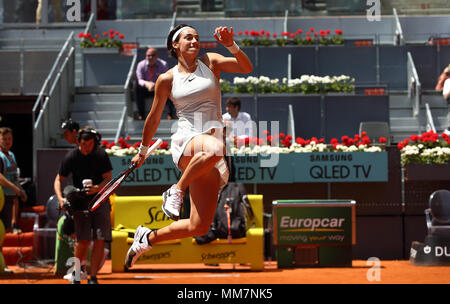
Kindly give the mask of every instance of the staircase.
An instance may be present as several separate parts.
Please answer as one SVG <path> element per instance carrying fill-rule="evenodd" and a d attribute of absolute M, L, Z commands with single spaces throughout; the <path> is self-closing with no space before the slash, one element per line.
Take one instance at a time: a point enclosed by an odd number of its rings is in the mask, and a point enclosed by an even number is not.
<path fill-rule="evenodd" d="M 102 140 L 106 140 L 110 142 L 114 142 L 125 104 L 125 98 L 122 86 L 101 86 L 97 87 L 77 87 L 74 102 L 69 105 L 69 116 L 80 124 L 81 127 L 88 125 L 94 127 L 102 136 Z M 130 136 L 129 143 L 141 141 L 144 124 L 144 120 L 136 120 L 131 117 L 127 117 L 125 132 L 119 136 L 122 137 Z M 172 124 L 177 120 L 167 120 L 161 119 L 159 127 L 155 136 L 160 138 L 166 141 L 170 140 Z"/>
<path fill-rule="evenodd" d="M 75 94 L 74 101 L 69 107 L 70 117 L 79 123 L 81 127 L 88 125 L 99 131 L 103 140 L 113 141 L 114 140 L 125 104 L 125 98 L 122 86 L 100 86 L 96 87 L 78 87 Z"/>
<path fill-rule="evenodd" d="M 172 133 L 176 131 L 176 126 L 177 120 L 165 120 L 161 119 L 160 124 L 155 135 L 155 138 L 161 138 L 162 140 L 170 143 L 170 138 Z M 128 118 L 127 136 L 130 136 L 130 142 L 133 143 L 139 141 L 141 141 L 142 137 L 142 133 L 144 125 L 144 121 L 135 120 L 131 118 Z M 171 131 L 173 127 L 173 132 Z"/>
<path fill-rule="evenodd" d="M 428 103 L 430 108 L 433 119 L 437 132 L 440 133 L 447 127 L 447 116 L 448 110 L 446 101 L 443 99 L 442 95 L 435 92 L 424 92 L 422 96 L 422 101 L 420 107 L 419 115 L 416 117 L 413 116 L 412 109 L 406 92 L 395 92 L 390 94 L 389 99 L 390 117 L 390 129 L 393 143 L 397 143 L 414 134 L 420 134 L 426 131 L 426 109 L 425 104 Z"/>

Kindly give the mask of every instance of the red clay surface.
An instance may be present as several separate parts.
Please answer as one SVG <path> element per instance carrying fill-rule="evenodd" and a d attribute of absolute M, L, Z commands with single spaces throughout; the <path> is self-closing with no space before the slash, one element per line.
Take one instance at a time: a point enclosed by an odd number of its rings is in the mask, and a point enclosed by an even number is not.
<path fill-rule="evenodd" d="M 168 265 L 137 265 L 128 272 L 120 273 L 111 273 L 111 262 L 108 260 L 98 275 L 99 284 L 381 284 L 450 284 L 450 266 L 413 266 L 407 261 L 381 261 L 379 271 L 379 280 L 368 281 L 368 276 L 376 279 L 376 273 L 366 261 L 358 260 L 353 261 L 352 267 L 340 268 L 306 268 L 278 269 L 276 262 L 265 262 L 265 270 L 260 272 L 250 271 L 248 266 L 224 264 L 217 267 L 198 264 Z M 8 266 L 15 273 L 0 275 L 0 284 L 70 284 L 67 280 L 53 274 L 54 266 L 37 266 L 22 267 L 18 266 Z M 83 285 L 87 281 L 82 281 Z"/>

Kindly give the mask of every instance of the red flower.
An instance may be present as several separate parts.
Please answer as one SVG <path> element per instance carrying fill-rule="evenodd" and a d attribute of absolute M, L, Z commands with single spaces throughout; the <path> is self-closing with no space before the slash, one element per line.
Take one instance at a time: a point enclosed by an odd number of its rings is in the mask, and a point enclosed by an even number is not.
<path fill-rule="evenodd" d="M 114 38 L 114 34 L 112 34 L 108 36 L 110 37 L 108 38 L 113 39 Z"/>
<path fill-rule="evenodd" d="M 300 34 L 304 31 L 302 29 L 298 29 L 297 32 L 297 34 Z"/>
<path fill-rule="evenodd" d="M 269 135 L 270 134 L 268 130 L 264 130 L 263 133 L 265 135 Z"/>
<path fill-rule="evenodd" d="M 384 137 L 380 137 L 379 140 L 380 143 L 386 143 L 387 141 L 388 140 Z"/>
<path fill-rule="evenodd" d="M 316 36 L 317 38 L 318 34 L 317 31 L 316 33 L 315 31 L 314 36 Z"/>
<path fill-rule="evenodd" d="M 329 30 L 327 30 L 326 33 L 328 35 L 332 32 Z"/>
<path fill-rule="evenodd" d="M 268 37 L 270 37 L 271 36 L 269 32 L 267 32 L 264 34 Z"/>
<path fill-rule="evenodd" d="M 249 35 L 249 31 L 247 30 L 243 32 L 246 34 L 244 35 Z"/>
<path fill-rule="evenodd" d="M 242 31 L 238 31 L 237 35 L 238 34 L 240 36 L 244 33 Z"/>
<path fill-rule="evenodd" d="M 317 145 L 319 142 L 319 141 L 316 137 L 312 137 L 311 140 L 312 143 L 314 141 Z"/>
<path fill-rule="evenodd" d="M 362 138 L 363 137 L 367 135 L 366 131 L 362 131 L 361 134 Z"/>
<path fill-rule="evenodd" d="M 419 136 L 417 135 L 411 135 L 410 138 L 411 140 L 417 142 L 419 140 Z"/>
<path fill-rule="evenodd" d="M 161 142 L 160 149 L 164 149 L 168 148 L 169 144 L 165 141 L 164 140 L 162 144 Z"/>
<path fill-rule="evenodd" d="M 78 34 L 78 38 L 84 38 L 85 36 L 86 35 L 82 32 Z"/>
<path fill-rule="evenodd" d="M 314 32 L 316 30 L 314 28 L 310 28 L 310 32 Z"/>
<path fill-rule="evenodd" d="M 371 142 L 370 138 L 367 136 L 363 136 L 362 139 L 362 143 L 366 145 L 370 144 Z"/>
<path fill-rule="evenodd" d="M 115 35 L 119 36 L 117 35 L 120 35 L 120 32 L 116 31 L 115 34 Z"/>
<path fill-rule="evenodd" d="M 402 150 L 404 148 L 405 144 L 402 142 L 400 142 L 397 144 L 397 148 L 400 150 Z"/>
<path fill-rule="evenodd" d="M 279 137 L 281 138 L 286 136 L 285 135 L 284 133 L 279 133 Z"/>
<path fill-rule="evenodd" d="M 108 33 L 113 34 L 114 32 L 114 30 L 112 29 L 108 31 L 110 32 Z"/>
<path fill-rule="evenodd" d="M 342 33 L 342 30 L 338 29 L 334 31 L 336 32 L 335 33 L 338 35 L 342 35 L 343 31 Z"/>
<path fill-rule="evenodd" d="M 325 143 L 325 139 L 322 138 L 318 141 L 321 143 Z"/>
<path fill-rule="evenodd" d="M 119 37 L 120 39 L 124 39 L 125 35 L 124 34 L 120 34 Z"/>
<path fill-rule="evenodd" d="M 290 33 L 289 36 L 292 40 L 295 36 L 295 34 L 294 33 Z"/>
<path fill-rule="evenodd" d="M 338 140 L 336 138 L 332 138 L 330 142 L 330 144 L 338 144 Z"/>
<path fill-rule="evenodd" d="M 305 140 L 303 138 L 299 137 L 296 138 L 296 143 L 303 146 L 305 145 Z"/>
<path fill-rule="evenodd" d="M 320 33 L 321 36 L 325 36 L 326 34 L 327 33 L 323 30 L 321 30 Z"/>
<path fill-rule="evenodd" d="M 287 36 L 291 33 L 287 32 L 282 32 L 281 35 L 283 36 Z"/>
<path fill-rule="evenodd" d="M 307 37 L 308 36 L 312 34 L 310 32 L 306 32 Z"/>
<path fill-rule="evenodd" d="M 307 40 L 310 41 L 312 40 L 310 36 L 306 37 Z"/>
<path fill-rule="evenodd" d="M 265 34 L 265 31 L 263 30 L 260 31 L 261 36 Z"/>
<path fill-rule="evenodd" d="M 130 136 L 127 136 L 125 139 L 128 141 L 131 139 Z"/>
<path fill-rule="evenodd" d="M 109 142 L 107 140 L 103 140 L 101 144 L 103 146 L 107 146 Z"/>
<path fill-rule="evenodd" d="M 108 36 L 108 32 L 104 32 L 103 34 L 104 36 Z"/>
<path fill-rule="evenodd" d="M 273 38 L 276 38 L 278 36 L 276 35 L 278 34 L 274 33 L 272 34 Z"/>

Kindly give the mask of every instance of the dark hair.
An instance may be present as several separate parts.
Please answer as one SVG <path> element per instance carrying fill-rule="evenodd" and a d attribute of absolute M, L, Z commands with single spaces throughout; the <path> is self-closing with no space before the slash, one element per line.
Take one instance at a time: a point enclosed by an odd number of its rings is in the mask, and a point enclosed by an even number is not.
<path fill-rule="evenodd" d="M 12 134 L 12 129 L 8 127 L 1 127 L 0 130 L 0 135 Z"/>
<path fill-rule="evenodd" d="M 169 33 L 167 39 L 167 48 L 169 52 L 169 55 L 174 58 L 177 58 L 177 55 L 175 50 L 172 45 L 172 37 L 174 36 L 175 32 L 179 30 L 180 28 L 188 26 L 189 27 L 195 29 L 195 28 L 189 25 L 185 24 L 180 24 L 172 29 Z M 175 40 L 175 41 L 179 41 L 180 34 Z"/>
<path fill-rule="evenodd" d="M 85 126 L 78 131 L 77 138 L 78 142 L 81 142 L 82 139 L 87 140 L 94 139 L 96 145 L 99 145 L 101 140 L 101 136 L 100 133 L 93 128 L 89 126 Z"/>
<path fill-rule="evenodd" d="M 241 107 L 241 102 L 239 98 L 235 97 L 232 97 L 230 98 L 226 101 L 226 105 L 228 105 L 237 106 L 239 111 Z"/>

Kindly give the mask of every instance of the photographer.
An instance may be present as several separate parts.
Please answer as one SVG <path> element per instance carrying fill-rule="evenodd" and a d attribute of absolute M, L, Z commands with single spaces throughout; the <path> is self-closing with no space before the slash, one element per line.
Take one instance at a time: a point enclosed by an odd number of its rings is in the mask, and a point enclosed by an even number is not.
<path fill-rule="evenodd" d="M 112 166 L 108 156 L 104 150 L 99 146 L 101 138 L 100 134 L 94 129 L 90 127 L 84 127 L 78 131 L 78 138 L 79 146 L 68 152 L 61 163 L 59 171 L 55 179 L 54 186 L 55 193 L 59 201 L 60 207 L 72 213 L 73 215 L 76 239 L 75 250 L 75 257 L 81 261 L 86 260 L 90 241 L 93 240 L 94 244 L 91 256 L 91 262 L 89 284 L 98 284 L 96 275 L 104 255 L 104 241 L 111 241 L 111 234 L 110 205 L 104 204 L 93 212 L 88 212 L 88 204 L 98 191 L 111 180 Z M 62 184 L 69 174 L 72 174 L 73 184 L 73 189 L 65 189 L 63 197 Z M 73 283 L 80 283 L 74 280 Z"/>

